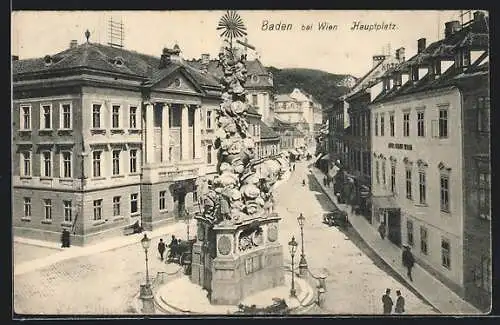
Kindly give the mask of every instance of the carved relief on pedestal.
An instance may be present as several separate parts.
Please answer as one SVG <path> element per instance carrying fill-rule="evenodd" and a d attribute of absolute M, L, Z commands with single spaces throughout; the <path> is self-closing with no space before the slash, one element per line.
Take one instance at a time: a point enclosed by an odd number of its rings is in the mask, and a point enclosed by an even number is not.
<path fill-rule="evenodd" d="M 218 249 L 218 252 L 222 255 L 227 255 L 230 253 L 231 249 L 231 239 L 227 236 L 221 236 L 218 241 L 217 245 Z"/>
<path fill-rule="evenodd" d="M 276 241 L 278 236 L 278 232 L 277 225 L 273 224 L 272 224 L 268 226 L 268 233 L 267 231 L 268 236 L 267 236 L 269 241 L 271 242 L 275 242 Z"/>

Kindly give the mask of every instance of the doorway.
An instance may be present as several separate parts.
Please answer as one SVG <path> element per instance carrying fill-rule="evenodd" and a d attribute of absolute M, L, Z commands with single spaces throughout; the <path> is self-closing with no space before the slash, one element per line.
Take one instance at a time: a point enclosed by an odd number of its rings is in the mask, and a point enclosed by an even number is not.
<path fill-rule="evenodd" d="M 400 209 L 388 209 L 387 211 L 388 239 L 393 243 L 399 247 L 401 246 L 401 214 Z"/>

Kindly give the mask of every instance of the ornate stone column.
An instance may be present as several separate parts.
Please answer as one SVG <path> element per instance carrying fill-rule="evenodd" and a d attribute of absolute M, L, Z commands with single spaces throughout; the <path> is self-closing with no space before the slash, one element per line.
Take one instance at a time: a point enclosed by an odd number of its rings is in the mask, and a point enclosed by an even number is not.
<path fill-rule="evenodd" d="M 168 103 L 163 104 L 162 119 L 162 127 L 161 131 L 162 143 L 162 162 L 168 162 L 169 160 L 168 154 L 169 154 L 170 141 L 170 137 L 169 128 L 170 128 L 169 121 L 169 114 L 170 108 Z"/>
<path fill-rule="evenodd" d="M 194 139 L 194 155 L 195 159 L 197 159 L 201 157 L 201 105 L 199 105 L 195 108 L 194 119 L 193 133 Z"/>
<path fill-rule="evenodd" d="M 153 117 L 154 111 L 154 107 L 153 103 L 149 102 L 145 102 L 145 121 L 144 125 L 145 129 L 145 157 L 145 163 L 149 164 L 154 162 L 154 124 Z"/>
<path fill-rule="evenodd" d="M 189 147 L 190 143 L 188 129 L 188 113 L 189 105 L 183 105 L 182 109 L 181 120 L 181 160 L 185 161 L 190 159 L 189 154 Z"/>

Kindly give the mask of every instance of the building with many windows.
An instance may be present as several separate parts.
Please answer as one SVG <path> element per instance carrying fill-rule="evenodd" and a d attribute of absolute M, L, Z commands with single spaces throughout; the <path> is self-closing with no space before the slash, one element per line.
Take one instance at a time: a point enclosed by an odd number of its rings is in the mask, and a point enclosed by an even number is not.
<path fill-rule="evenodd" d="M 205 172 L 203 166 L 215 157 L 204 135 L 213 125 L 213 112 L 220 103 L 220 87 L 218 81 L 183 62 L 178 45 L 171 49 L 164 49 L 160 58 L 86 41 L 56 54 L 39 58 L 13 61 L 13 135 L 12 141 L 13 226 L 15 235 L 57 241 L 62 228 L 71 228 L 73 244 L 83 245 L 101 238 L 120 234 L 125 227 L 138 221 L 148 230 L 182 217 L 187 207 L 197 203 L 196 179 Z"/>
<path fill-rule="evenodd" d="M 424 39 L 418 39 L 418 53 L 412 58 L 387 72 L 371 90 L 372 152 L 372 169 L 373 219 L 375 227 L 384 219 L 388 233 L 388 239 L 397 245 L 408 244 L 418 262 L 444 283 L 474 305 L 487 311 L 491 304 L 491 253 L 490 170 L 488 23 L 487 17 L 482 12 L 475 12 L 473 21 L 463 25 L 456 21 L 445 23 L 445 38 L 426 47 Z"/>

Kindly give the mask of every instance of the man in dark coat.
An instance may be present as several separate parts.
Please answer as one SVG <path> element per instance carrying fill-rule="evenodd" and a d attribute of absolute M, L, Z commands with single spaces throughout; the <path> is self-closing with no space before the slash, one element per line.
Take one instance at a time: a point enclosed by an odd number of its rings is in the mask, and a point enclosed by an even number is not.
<path fill-rule="evenodd" d="M 176 237 L 173 234 L 171 240 L 171 241 L 169 245 L 167 246 L 170 248 L 169 259 L 172 259 L 174 257 L 177 250 L 178 249 L 176 249 L 178 245 Z"/>
<path fill-rule="evenodd" d="M 402 296 L 400 290 L 397 290 L 396 292 L 397 298 L 395 307 L 394 312 L 399 314 L 404 313 L 405 309 L 404 307 L 405 305 L 405 300 Z"/>
<path fill-rule="evenodd" d="M 162 262 L 164 259 L 164 257 L 163 257 L 165 250 L 166 249 L 165 244 L 161 238 L 158 244 L 158 249 Z"/>
<path fill-rule="evenodd" d="M 386 222 L 382 221 L 379 226 L 378 229 L 378 231 L 382 239 L 385 239 L 385 232 L 386 230 L 385 223 Z"/>
<path fill-rule="evenodd" d="M 70 247 L 70 233 L 67 229 L 63 229 L 61 236 L 61 240 L 62 246 L 60 247 L 66 248 Z"/>
<path fill-rule="evenodd" d="M 407 268 L 407 274 L 410 280 L 413 281 L 411 272 L 413 265 L 414 267 L 415 260 L 413 255 L 410 250 L 410 247 L 408 246 L 404 246 L 404 250 L 402 254 L 402 261 L 403 265 Z"/>
<path fill-rule="evenodd" d="M 385 293 L 382 297 L 383 309 L 383 313 L 386 314 L 391 314 L 393 303 L 391 296 L 390 298 L 390 294 L 391 290 L 387 288 Z"/>

